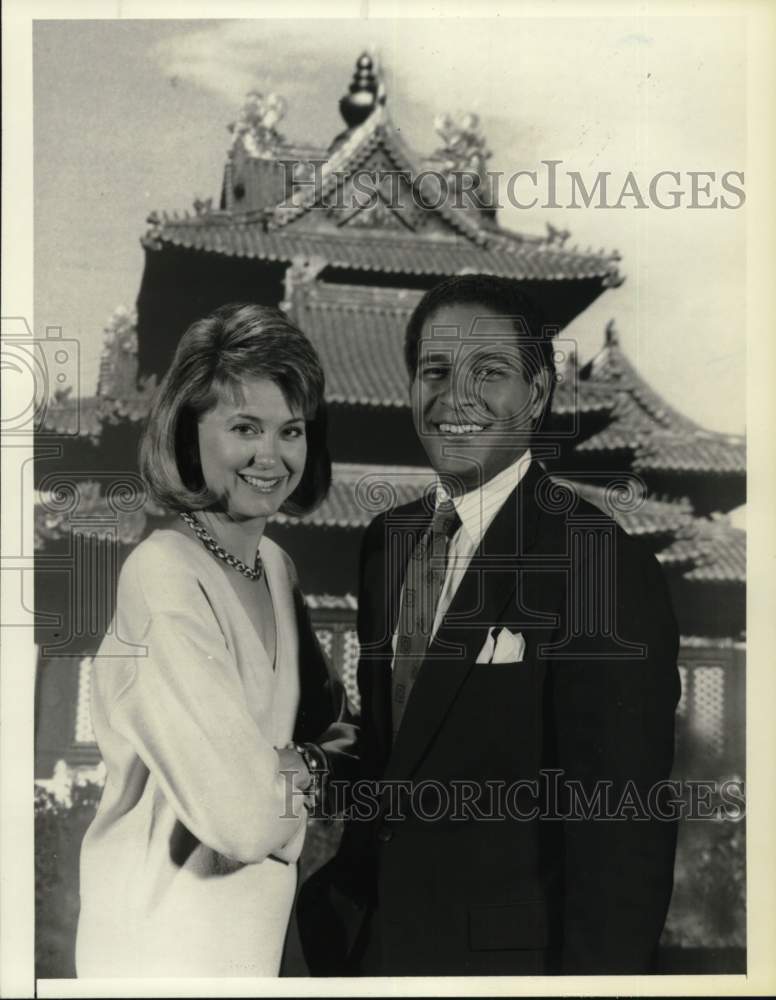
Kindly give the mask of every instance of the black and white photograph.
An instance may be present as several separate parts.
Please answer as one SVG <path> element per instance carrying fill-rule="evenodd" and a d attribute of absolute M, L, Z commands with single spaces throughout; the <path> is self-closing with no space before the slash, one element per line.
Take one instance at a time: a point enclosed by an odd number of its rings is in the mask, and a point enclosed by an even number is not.
<path fill-rule="evenodd" d="M 773 993 L 773 604 L 774 530 L 772 522 L 773 219 L 763 143 L 773 137 L 773 75 L 762 70 L 775 19 L 767 4 L 458 5 L 440 9 L 364 2 L 338 6 L 110 4 L 6 4 L 4 53 L 3 368 L 3 989 L 5 996 L 349 995 L 355 993 L 621 995 Z"/>

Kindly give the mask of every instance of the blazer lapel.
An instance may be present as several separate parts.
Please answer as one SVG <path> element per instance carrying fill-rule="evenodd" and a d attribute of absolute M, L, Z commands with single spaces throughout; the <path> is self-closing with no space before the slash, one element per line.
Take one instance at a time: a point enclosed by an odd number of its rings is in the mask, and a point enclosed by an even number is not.
<path fill-rule="evenodd" d="M 520 562 L 530 553 L 536 537 L 540 513 L 535 497 L 536 484 L 544 473 L 533 463 L 515 491 L 510 495 L 490 526 L 476 551 L 420 669 L 386 768 L 385 778 L 406 777 L 417 764 L 441 725 L 458 691 L 474 665 L 488 627 L 499 622 L 507 605 L 514 600 Z"/>

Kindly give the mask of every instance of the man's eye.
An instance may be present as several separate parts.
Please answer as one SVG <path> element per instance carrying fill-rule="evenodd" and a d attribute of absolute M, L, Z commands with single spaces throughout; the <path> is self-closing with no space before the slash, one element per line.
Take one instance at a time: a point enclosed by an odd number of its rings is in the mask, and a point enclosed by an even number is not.
<path fill-rule="evenodd" d="M 482 366 L 477 369 L 474 376 L 479 380 L 494 380 L 502 377 L 507 374 L 507 370 L 504 366 L 498 365 L 491 365 L 487 366 Z"/>
<path fill-rule="evenodd" d="M 444 378 L 448 370 L 440 366 L 429 366 L 422 369 L 421 375 L 424 380 L 438 380 Z"/>

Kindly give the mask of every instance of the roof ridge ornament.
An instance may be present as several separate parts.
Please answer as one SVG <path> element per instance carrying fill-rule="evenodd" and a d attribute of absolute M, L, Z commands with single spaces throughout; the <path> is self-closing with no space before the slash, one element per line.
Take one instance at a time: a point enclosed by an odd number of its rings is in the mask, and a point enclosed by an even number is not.
<path fill-rule="evenodd" d="M 451 173 L 467 170 L 483 174 L 485 170 L 485 161 L 492 156 L 480 127 L 479 115 L 470 112 L 463 115 L 456 121 L 450 114 L 438 114 L 434 120 L 434 128 L 444 144 L 435 152 L 434 157 L 440 159 L 444 170 Z"/>
<path fill-rule="evenodd" d="M 495 207 L 492 181 L 488 173 L 486 164 L 492 153 L 481 130 L 479 115 L 469 112 L 456 118 L 446 113 L 437 115 L 434 119 L 434 129 L 444 144 L 436 149 L 429 159 L 430 163 L 439 164 L 440 171 L 458 183 L 462 183 L 461 179 L 465 174 L 477 176 L 476 197 L 481 209 L 492 211 Z"/>
<path fill-rule="evenodd" d="M 365 121 L 378 105 L 384 105 L 386 100 L 385 88 L 379 71 L 372 56 L 366 50 L 358 58 L 352 80 L 347 94 L 340 99 L 339 110 L 349 129 L 353 129 Z"/>
<path fill-rule="evenodd" d="M 547 221 L 546 224 L 547 235 L 545 241 L 546 245 L 560 248 L 564 247 L 571 235 L 570 230 L 563 228 L 557 228 L 551 222 Z M 600 254 L 603 255 L 603 250 Z"/>
<path fill-rule="evenodd" d="M 265 96 L 257 90 L 251 90 L 247 94 L 238 119 L 227 126 L 233 137 L 228 156 L 233 157 L 237 149 L 241 147 L 249 157 L 260 159 L 274 159 L 278 149 L 285 141 L 284 136 L 277 131 L 277 126 L 286 114 L 287 106 L 285 99 L 274 93 L 270 93 Z"/>

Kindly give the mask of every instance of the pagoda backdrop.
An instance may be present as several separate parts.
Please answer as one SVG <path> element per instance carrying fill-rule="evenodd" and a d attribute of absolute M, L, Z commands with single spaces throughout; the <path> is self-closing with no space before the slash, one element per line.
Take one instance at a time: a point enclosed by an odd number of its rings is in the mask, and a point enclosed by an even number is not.
<path fill-rule="evenodd" d="M 528 236 L 501 227 L 486 167 L 489 152 L 475 115 L 436 119 L 437 148 L 428 156 L 409 149 L 389 114 L 384 87 L 369 56 L 363 55 L 340 107 L 345 127 L 324 150 L 288 140 L 279 132 L 285 104 L 278 97 L 251 93 L 234 125 L 218 203 L 198 200 L 184 218 L 153 213 L 142 238 L 146 261 L 135 314 L 118 310 L 106 329 L 97 393 L 92 399 L 57 397 L 39 420 L 36 454 L 36 511 L 38 646 L 36 780 L 66 800 L 78 780 L 102 778 L 89 716 L 89 662 L 111 622 L 116 576 L 129 550 L 167 515 L 145 499 L 135 459 L 140 431 L 154 390 L 188 324 L 227 301 L 281 305 L 313 340 L 325 365 L 334 483 L 324 505 L 306 518 L 277 517 L 268 530 L 294 559 L 323 645 L 340 669 L 356 706 L 356 568 L 361 531 L 378 511 L 416 497 L 433 479 L 411 425 L 402 345 L 405 322 L 422 292 L 450 274 L 490 273 L 512 278 L 537 301 L 556 332 L 557 382 L 549 438 L 537 451 L 544 466 L 650 544 L 666 573 L 680 626 L 683 693 L 678 712 L 676 777 L 714 779 L 744 777 L 745 533 L 733 527 L 727 513 L 745 502 L 745 446 L 743 438 L 706 431 L 678 412 L 646 383 L 621 349 L 615 323 L 608 323 L 598 354 L 582 365 L 562 329 L 609 288 L 622 282 L 618 254 L 572 249 L 569 234 L 549 227 L 545 237 Z M 704 962 L 739 969 L 744 941 L 742 824 L 707 825 L 681 834 L 677 884 L 664 940 L 667 947 L 704 948 Z"/>

